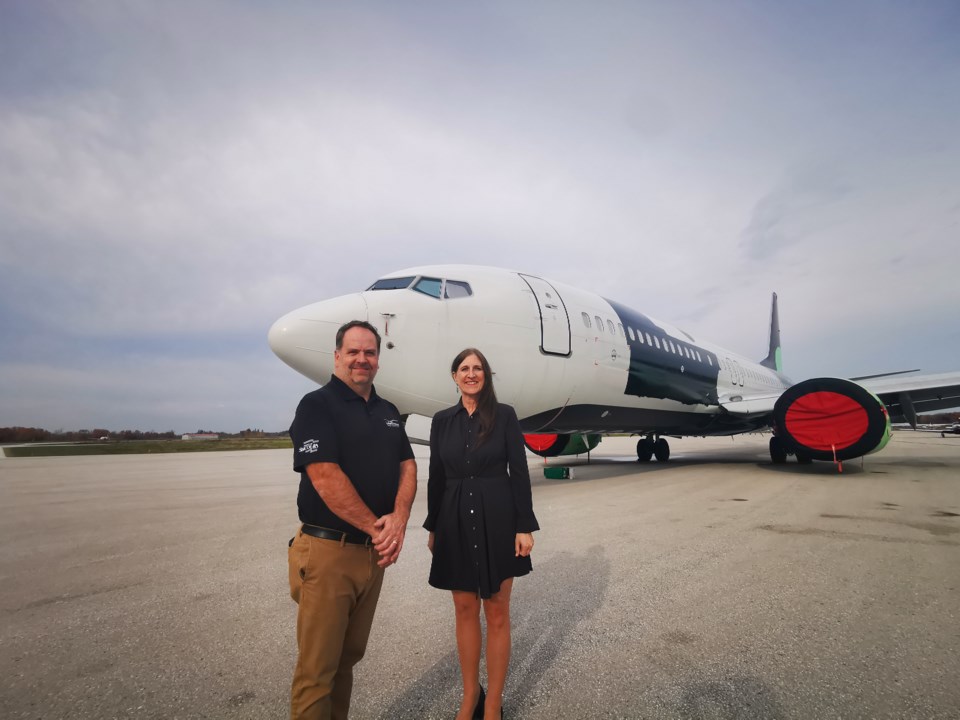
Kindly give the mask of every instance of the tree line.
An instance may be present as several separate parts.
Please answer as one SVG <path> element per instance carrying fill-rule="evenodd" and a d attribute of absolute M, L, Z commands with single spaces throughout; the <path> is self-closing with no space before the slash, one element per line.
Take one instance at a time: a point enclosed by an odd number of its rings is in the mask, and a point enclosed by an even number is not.
<path fill-rule="evenodd" d="M 52 431 L 41 428 L 14 426 L 16 427 L 0 427 L 0 443 L 59 442 L 72 442 L 99 441 L 105 438 L 112 441 L 127 440 L 161 440 L 178 439 L 181 435 L 171 430 L 163 432 L 132 430 L 115 431 L 99 428 L 68 431 L 60 429 Z M 282 437 L 287 436 L 287 431 L 269 432 L 259 429 L 248 428 L 236 433 L 197 429 L 197 433 L 208 433 L 218 435 L 222 438 L 239 438 L 244 439 Z M 924 424 L 948 424 L 960 422 L 960 412 L 920 415 L 917 421 Z"/>
<path fill-rule="evenodd" d="M 59 442 L 73 442 L 98 441 L 105 438 L 112 441 L 125 440 L 159 440 L 180 439 L 180 434 L 171 430 L 163 432 L 132 430 L 113 431 L 108 429 L 98 428 L 66 431 L 61 429 L 51 431 L 41 428 L 14 426 L 16 427 L 0 427 L 0 443 Z M 237 433 L 229 433 L 199 429 L 196 433 L 209 433 L 216 434 L 223 438 L 260 438 L 286 436 L 286 432 L 268 432 L 258 429 L 248 428 Z"/>

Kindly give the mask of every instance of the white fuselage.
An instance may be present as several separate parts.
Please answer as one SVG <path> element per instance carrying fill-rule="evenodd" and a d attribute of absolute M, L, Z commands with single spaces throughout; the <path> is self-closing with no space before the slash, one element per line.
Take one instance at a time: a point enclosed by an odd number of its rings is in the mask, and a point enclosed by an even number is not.
<path fill-rule="evenodd" d="M 334 335 L 341 324 L 354 319 L 367 320 L 378 328 L 382 337 L 380 368 L 375 384 L 378 393 L 393 402 L 403 414 L 413 413 L 429 417 L 458 400 L 450 369 L 451 360 L 465 347 L 481 348 L 492 366 L 498 399 L 514 406 L 527 432 L 658 432 L 682 434 L 725 434 L 750 429 L 751 418 L 741 415 L 732 420 L 720 406 L 725 399 L 781 392 L 790 383 L 783 375 L 721 348 L 695 339 L 677 328 L 613 304 L 594 293 L 513 271 L 479 266 L 451 265 L 419 267 L 392 273 L 384 278 L 414 278 L 404 289 L 374 289 L 308 305 L 281 317 L 270 330 L 269 339 L 274 352 L 290 366 L 319 383 L 327 382 L 333 370 Z M 470 295 L 439 298 L 441 283 L 421 282 L 431 295 L 413 288 L 417 278 L 457 281 L 455 291 L 468 285 Z M 626 392 L 630 378 L 635 390 Z"/>

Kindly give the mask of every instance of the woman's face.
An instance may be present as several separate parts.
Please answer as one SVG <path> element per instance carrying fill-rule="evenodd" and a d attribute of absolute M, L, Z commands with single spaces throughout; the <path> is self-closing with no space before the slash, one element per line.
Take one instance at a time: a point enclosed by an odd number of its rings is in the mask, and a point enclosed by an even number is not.
<path fill-rule="evenodd" d="M 476 355 L 470 354 L 462 361 L 454 374 L 454 379 L 460 391 L 462 396 L 476 398 L 483 387 L 485 380 L 483 369 L 480 359 Z"/>

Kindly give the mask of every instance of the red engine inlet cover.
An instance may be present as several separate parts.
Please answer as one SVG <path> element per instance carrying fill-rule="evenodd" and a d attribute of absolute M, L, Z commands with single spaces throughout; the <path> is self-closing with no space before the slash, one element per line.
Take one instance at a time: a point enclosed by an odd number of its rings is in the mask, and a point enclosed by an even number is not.
<path fill-rule="evenodd" d="M 866 410 L 850 397 L 838 393 L 821 391 L 809 393 L 800 397 L 789 406 L 785 416 L 785 429 L 795 440 L 808 448 L 832 452 L 833 448 L 845 449 L 861 439 L 866 432 L 869 426 Z"/>
<path fill-rule="evenodd" d="M 551 449 L 557 442 L 558 438 L 558 434 L 525 434 L 524 439 L 527 446 L 532 452 L 539 454 L 543 454 Z"/>
<path fill-rule="evenodd" d="M 854 382 L 838 378 L 817 378 L 796 384 L 783 393 L 774 407 L 774 422 L 777 434 L 791 452 L 799 452 L 817 460 L 845 460 L 868 454 L 883 442 L 887 428 L 887 410 L 877 398 Z"/>

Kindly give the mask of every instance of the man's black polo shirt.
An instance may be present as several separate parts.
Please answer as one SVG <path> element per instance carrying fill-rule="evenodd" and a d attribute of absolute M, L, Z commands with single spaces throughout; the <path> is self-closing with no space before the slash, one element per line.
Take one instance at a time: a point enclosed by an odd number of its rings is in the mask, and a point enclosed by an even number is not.
<path fill-rule="evenodd" d="M 391 403 L 379 397 L 373 388 L 369 401 L 365 400 L 334 375 L 328 384 L 304 396 L 299 404 L 289 432 L 294 445 L 294 470 L 301 473 L 298 500 L 299 519 L 305 523 L 355 533 L 357 529 L 334 514 L 319 496 L 306 472 L 307 465 L 317 462 L 337 463 L 351 481 L 363 501 L 377 517 L 393 512 L 398 488 L 400 463 L 414 456 L 397 408 Z"/>

